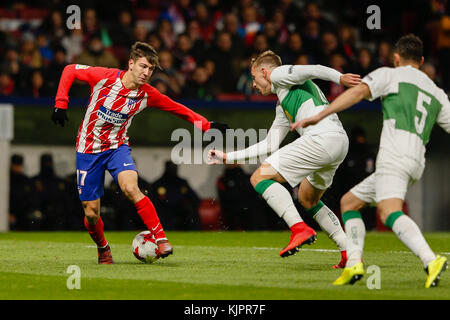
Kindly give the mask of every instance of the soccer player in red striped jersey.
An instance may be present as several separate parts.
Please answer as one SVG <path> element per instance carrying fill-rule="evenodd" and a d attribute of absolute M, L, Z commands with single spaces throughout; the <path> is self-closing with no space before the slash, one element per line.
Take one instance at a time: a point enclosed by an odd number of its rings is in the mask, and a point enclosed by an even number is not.
<path fill-rule="evenodd" d="M 66 112 L 69 99 L 68 94 L 75 79 L 87 82 L 91 88 L 91 93 L 85 116 L 79 128 L 76 143 L 76 159 L 78 191 L 85 213 L 85 226 L 98 248 L 98 263 L 103 264 L 113 263 L 110 247 L 104 236 L 102 220 L 100 216 L 100 199 L 104 191 L 104 174 L 107 169 L 128 199 L 133 202 L 138 213 L 147 227 L 154 234 L 162 259 L 173 253 L 173 249 L 168 241 L 155 209 L 150 199 L 141 192 L 138 186 L 138 174 L 128 144 L 127 130 L 134 116 L 146 108 L 157 108 L 174 114 L 192 123 L 203 131 L 213 128 L 223 131 L 227 128 L 226 124 L 210 121 L 181 104 L 172 100 L 147 83 L 154 69 L 159 66 L 159 58 L 157 53 L 150 45 L 137 41 L 131 49 L 127 72 L 123 70 L 72 64 L 67 66 L 62 73 L 56 97 L 52 118 L 54 123 L 63 126 L 68 119 Z"/>

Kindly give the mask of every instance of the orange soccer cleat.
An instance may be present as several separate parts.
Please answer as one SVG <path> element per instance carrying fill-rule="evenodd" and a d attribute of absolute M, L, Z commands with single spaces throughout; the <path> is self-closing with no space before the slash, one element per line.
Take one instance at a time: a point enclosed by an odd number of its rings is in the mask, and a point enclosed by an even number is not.
<path fill-rule="evenodd" d="M 313 229 L 307 226 L 304 222 L 300 222 L 302 223 L 297 224 L 295 229 L 292 232 L 289 244 L 280 252 L 280 257 L 286 257 L 294 254 L 299 251 L 299 250 L 303 245 L 308 244 L 310 245 L 316 241 L 317 237 L 316 233 Z"/>

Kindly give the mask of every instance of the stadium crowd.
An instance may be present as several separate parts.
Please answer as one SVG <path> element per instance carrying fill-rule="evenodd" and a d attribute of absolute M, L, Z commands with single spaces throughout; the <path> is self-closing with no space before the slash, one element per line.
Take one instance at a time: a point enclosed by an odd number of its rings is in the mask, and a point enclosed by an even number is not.
<path fill-rule="evenodd" d="M 69 14 L 65 12 L 70 3 L 66 1 L 33 0 L 25 2 L 17 1 L 1 1 L 0 10 L 0 96 L 51 97 L 55 95 L 60 75 L 66 64 L 75 63 L 120 68 L 126 68 L 129 48 L 136 41 L 148 42 L 159 52 L 162 68 L 152 76 L 151 83 L 162 92 L 174 98 L 211 100 L 219 98 L 248 96 L 253 94 L 249 65 L 252 57 L 268 49 L 273 50 L 281 56 L 284 64 L 322 64 L 344 72 L 353 72 L 363 76 L 378 67 L 392 65 L 391 54 L 393 41 L 403 34 L 414 32 L 424 40 L 426 63 L 422 69 L 449 93 L 450 90 L 450 16 L 446 0 L 413 0 L 404 5 L 404 1 L 382 2 L 381 30 L 371 30 L 366 26 L 368 1 L 251 0 L 184 0 L 84 1 L 77 2 L 81 10 L 81 28 L 69 30 L 66 25 Z M 343 91 L 343 87 L 332 84 L 320 84 L 331 100 Z M 84 96 L 86 91 L 81 91 L 78 96 Z M 77 90 L 73 90 L 73 96 L 77 96 Z"/>

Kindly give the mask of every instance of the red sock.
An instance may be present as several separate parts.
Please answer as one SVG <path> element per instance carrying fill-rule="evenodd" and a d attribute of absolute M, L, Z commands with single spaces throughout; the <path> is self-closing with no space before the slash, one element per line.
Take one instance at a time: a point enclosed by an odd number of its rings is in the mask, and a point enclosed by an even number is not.
<path fill-rule="evenodd" d="M 96 243 L 97 247 L 105 247 L 108 243 L 105 238 L 104 235 L 103 231 L 104 225 L 102 220 L 100 216 L 99 219 L 95 225 L 90 225 L 85 216 L 84 222 L 85 226 L 94 242 Z"/>
<path fill-rule="evenodd" d="M 153 204 L 148 197 L 145 197 L 139 201 L 135 205 L 137 211 L 144 223 L 147 227 L 149 231 L 151 231 L 157 240 L 159 239 L 166 238 L 166 236 L 161 224 L 155 208 Z"/>
<path fill-rule="evenodd" d="M 305 222 L 301 222 L 297 223 L 291 226 L 291 231 L 295 233 L 296 232 L 302 231 L 307 225 L 306 226 Z"/>

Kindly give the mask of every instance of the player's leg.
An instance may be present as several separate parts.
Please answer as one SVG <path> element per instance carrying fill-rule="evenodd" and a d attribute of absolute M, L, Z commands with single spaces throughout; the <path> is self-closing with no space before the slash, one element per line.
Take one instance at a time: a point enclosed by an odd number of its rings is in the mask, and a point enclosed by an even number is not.
<path fill-rule="evenodd" d="M 311 215 L 325 233 L 335 242 L 341 253 L 341 262 L 333 267 L 337 268 L 341 267 L 345 264 L 347 256 L 346 249 L 346 237 L 339 220 L 335 214 L 320 200 L 326 190 L 331 186 L 335 172 L 346 156 L 348 149 L 348 139 L 346 135 L 342 133 L 331 132 L 318 136 L 314 136 L 306 140 L 302 147 L 305 152 L 301 155 L 303 164 L 312 167 L 310 163 L 314 163 L 317 167 L 300 184 L 298 200 L 306 210 L 307 214 Z"/>
<path fill-rule="evenodd" d="M 269 163 L 265 162 L 253 173 L 250 179 L 251 183 L 255 189 L 275 212 L 284 220 L 292 232 L 290 242 L 279 254 L 284 257 L 295 254 L 302 245 L 313 243 L 316 238 L 316 234 L 313 229 L 305 224 L 299 214 L 296 208 L 290 193 L 281 183 L 287 182 Z"/>
<path fill-rule="evenodd" d="M 169 243 L 154 206 L 150 199 L 142 193 L 138 186 L 138 175 L 136 171 L 132 170 L 127 170 L 117 173 L 117 181 L 121 190 L 125 195 L 134 205 L 139 215 L 149 230 L 155 237 L 156 242 L 161 257 L 164 258 L 173 253 L 173 248 Z"/>
<path fill-rule="evenodd" d="M 84 223 L 87 230 L 93 241 L 96 243 L 98 251 L 98 264 L 112 264 L 113 260 L 110 247 L 104 235 L 104 225 L 100 215 L 100 198 L 95 200 L 87 201 L 82 201 L 82 205 L 84 210 L 85 216 Z"/>
<path fill-rule="evenodd" d="M 101 264 L 113 264 L 110 247 L 104 235 L 104 225 L 100 215 L 100 199 L 104 191 L 104 176 L 105 166 L 103 162 L 106 154 L 88 154 L 76 153 L 77 184 L 80 198 L 85 213 L 84 224 L 92 239 L 96 243 L 98 251 L 98 262 Z"/>
<path fill-rule="evenodd" d="M 440 273 L 447 268 L 447 259 L 444 257 L 436 256 L 429 246 L 416 223 L 409 217 L 403 213 L 403 203 L 407 188 L 411 181 L 410 176 L 396 169 L 396 174 L 387 174 L 390 172 L 383 172 L 376 175 L 377 201 L 381 221 L 394 232 L 401 241 L 421 260 L 428 275 L 425 286 L 428 288 L 438 284 Z"/>
<path fill-rule="evenodd" d="M 304 179 L 300 185 L 298 193 L 298 198 L 301 205 L 306 209 L 306 213 L 311 215 L 321 228 L 336 244 L 341 254 L 341 262 L 333 267 L 335 268 L 344 268 L 347 259 L 346 244 L 346 237 L 339 220 L 337 216 L 320 200 L 326 190 L 327 189 L 321 189 L 314 187 L 308 179 Z"/>
<path fill-rule="evenodd" d="M 365 226 L 361 214 L 359 210 L 368 204 L 375 204 L 376 195 L 375 180 L 375 174 L 372 174 L 355 186 L 342 197 L 340 202 L 340 206 L 342 214 L 342 219 L 346 233 L 346 243 L 348 259 L 343 272 L 332 284 L 339 285 L 352 284 L 361 279 L 365 272 L 363 267 L 362 258 L 364 243 L 366 232 Z"/>

